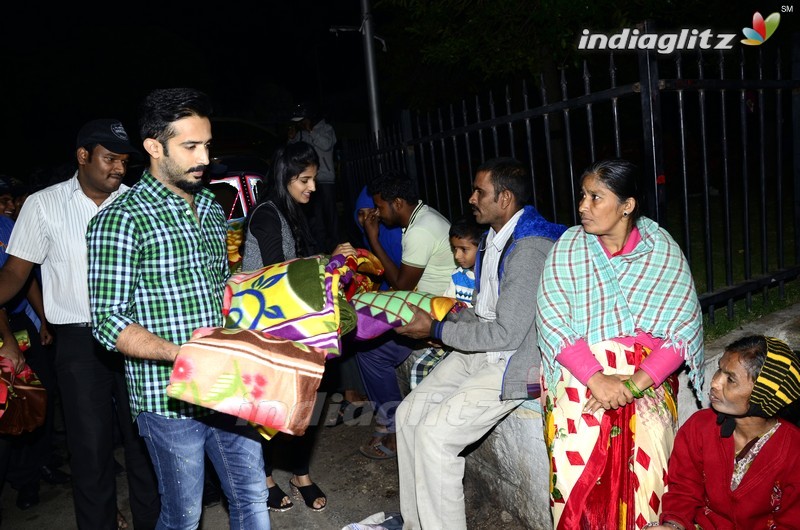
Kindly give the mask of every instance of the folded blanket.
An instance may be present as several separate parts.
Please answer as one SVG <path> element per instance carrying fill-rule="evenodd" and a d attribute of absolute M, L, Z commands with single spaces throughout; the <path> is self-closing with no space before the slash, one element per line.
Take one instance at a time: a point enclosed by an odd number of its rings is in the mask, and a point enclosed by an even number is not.
<path fill-rule="evenodd" d="M 14 337 L 16 338 L 20 351 L 23 352 L 30 348 L 30 338 L 27 330 L 22 330 L 14 332 Z M 3 342 L 2 338 L 0 338 L 0 346 L 2 346 Z"/>
<path fill-rule="evenodd" d="M 229 266 L 231 273 L 241 272 L 243 259 L 240 253 L 241 248 L 244 238 L 244 229 L 246 217 L 227 219 L 226 243 Z"/>
<path fill-rule="evenodd" d="M 353 296 L 350 302 L 356 312 L 357 317 L 356 330 L 356 339 L 365 340 L 374 338 L 396 327 L 407 324 L 413 317 L 413 311 L 408 307 L 409 303 L 429 313 L 437 320 L 442 320 L 448 312 L 460 310 L 465 304 L 450 297 L 435 296 L 430 294 L 413 291 L 380 291 L 360 293 Z"/>
<path fill-rule="evenodd" d="M 277 430 L 293 435 L 302 435 L 309 424 L 324 368 L 326 351 L 294 341 L 281 339 L 257 331 L 216 328 L 206 335 L 196 336 L 182 345 L 174 363 L 167 394 L 171 397 L 235 416 L 271 431 Z"/>
<path fill-rule="evenodd" d="M 232 275 L 226 286 L 223 304 L 226 328 L 257 330 L 274 336 L 299 342 L 326 350 L 329 358 L 340 355 L 340 345 L 339 280 L 334 281 L 334 274 L 325 271 L 329 259 L 323 255 L 307 258 L 300 258 L 268 266 L 257 270 Z"/>
<path fill-rule="evenodd" d="M 357 249 L 357 255 L 346 258 L 342 255 L 328 256 L 322 255 L 296 259 L 255 270 L 232 275 L 226 286 L 223 304 L 226 328 L 258 330 L 269 334 L 327 350 L 327 358 L 340 356 L 340 337 L 356 327 L 356 316 L 353 308 L 345 302 L 356 294 L 377 289 L 383 270 L 379 260 L 367 249 Z"/>
<path fill-rule="evenodd" d="M 346 287 L 344 291 L 346 300 L 350 301 L 354 295 L 364 292 L 373 292 L 379 289 L 385 271 L 382 264 L 378 258 L 368 250 L 359 248 L 355 257 L 348 257 L 345 262 L 345 266 L 352 271 L 351 276 L 347 276 Z"/>

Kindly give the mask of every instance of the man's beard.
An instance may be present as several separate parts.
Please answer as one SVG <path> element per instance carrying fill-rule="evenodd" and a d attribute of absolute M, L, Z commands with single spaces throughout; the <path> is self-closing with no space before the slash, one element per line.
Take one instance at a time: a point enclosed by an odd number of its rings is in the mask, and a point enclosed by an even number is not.
<path fill-rule="evenodd" d="M 207 171 L 207 166 L 201 165 L 184 170 L 175 164 L 167 157 L 163 161 L 162 169 L 166 175 L 168 182 L 184 192 L 195 195 L 203 189 L 208 179 Z M 198 171 L 203 171 L 203 178 L 196 180 L 185 180 L 185 175 Z"/>
<path fill-rule="evenodd" d="M 178 180 L 173 182 L 174 185 L 180 189 L 190 194 L 194 195 L 201 191 L 204 187 L 206 183 L 206 177 L 204 176 L 202 180 L 194 181 Z"/>

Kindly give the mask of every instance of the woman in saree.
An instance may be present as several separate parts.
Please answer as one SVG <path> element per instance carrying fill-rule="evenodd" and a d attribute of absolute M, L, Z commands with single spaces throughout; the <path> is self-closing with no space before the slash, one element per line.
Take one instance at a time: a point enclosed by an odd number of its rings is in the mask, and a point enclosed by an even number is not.
<path fill-rule="evenodd" d="M 551 471 L 550 496 L 555 529 L 601 528 L 637 529 L 657 518 L 664 489 L 664 478 L 677 426 L 677 372 L 685 362 L 689 369 L 689 377 L 696 390 L 702 387 L 703 337 L 701 311 L 687 261 L 677 243 L 656 222 L 640 215 L 639 170 L 627 160 L 615 159 L 596 162 L 582 176 L 579 209 L 581 225 L 570 228 L 554 245 L 545 265 L 538 292 L 536 323 L 542 359 L 542 404 Z"/>

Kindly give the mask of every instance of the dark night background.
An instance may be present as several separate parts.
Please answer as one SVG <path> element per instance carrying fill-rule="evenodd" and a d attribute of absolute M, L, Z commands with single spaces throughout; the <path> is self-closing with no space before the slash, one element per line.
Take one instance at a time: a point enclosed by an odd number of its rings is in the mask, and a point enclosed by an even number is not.
<path fill-rule="evenodd" d="M 4 71 L 0 97 L 0 127 L 4 155 L 0 165 L 0 172 L 25 179 L 37 166 L 49 166 L 73 159 L 76 130 L 87 120 L 102 117 L 119 117 L 137 144 L 136 107 L 147 92 L 157 87 L 192 86 L 211 94 L 216 116 L 241 118 L 280 128 L 282 138 L 293 103 L 310 99 L 328 111 L 331 121 L 365 123 L 367 110 L 362 41 L 356 31 L 336 36 L 328 30 L 333 25 L 357 26 L 361 18 L 358 0 L 315 2 L 305 0 L 288 2 L 219 2 L 212 5 L 180 3 L 108 3 L 102 9 L 74 3 L 46 8 L 38 3 L 18 4 L 14 13 L 6 12 L 0 22 L 0 54 Z"/>
<path fill-rule="evenodd" d="M 63 3 L 47 7 L 37 2 L 15 3 L 0 17 L 0 55 L 3 71 L 0 87 L 0 139 L 4 148 L 0 172 L 25 179 L 36 169 L 71 161 L 74 157 L 74 137 L 82 122 L 99 117 L 119 117 L 137 144 L 136 106 L 148 91 L 157 87 L 193 86 L 211 94 L 217 117 L 244 119 L 273 130 L 281 140 L 293 104 L 306 100 L 314 101 L 336 127 L 338 137 L 363 136 L 368 132 L 368 108 L 362 36 L 357 32 L 330 33 L 331 26 L 360 26 L 360 0 L 229 1 L 212 3 L 122 2 L 94 5 Z M 656 17 L 662 28 L 707 26 L 739 33 L 756 9 L 766 16 L 791 0 L 760 2 L 640 0 L 628 2 L 593 2 L 586 0 L 499 0 L 491 2 L 476 0 L 371 0 L 376 34 L 386 39 L 388 52 L 376 41 L 382 123 L 392 123 L 401 108 L 428 108 L 483 93 L 503 83 L 537 78 L 537 72 L 562 66 L 578 67 L 574 36 L 583 26 L 608 31 L 631 26 L 646 15 Z M 784 15 L 774 38 L 787 39 L 800 13 Z M 231 140 L 222 128 L 215 128 L 215 150 Z"/>

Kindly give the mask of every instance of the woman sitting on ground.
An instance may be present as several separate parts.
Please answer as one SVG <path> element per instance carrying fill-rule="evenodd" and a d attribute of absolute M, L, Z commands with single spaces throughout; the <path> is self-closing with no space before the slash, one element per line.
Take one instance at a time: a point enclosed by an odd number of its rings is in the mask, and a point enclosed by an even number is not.
<path fill-rule="evenodd" d="M 663 499 L 660 523 L 650 523 L 645 527 L 666 530 L 701 529 L 773 529 L 796 528 L 800 525 L 800 428 L 778 417 L 785 408 L 800 397 L 800 362 L 796 353 L 778 339 L 757 335 L 743 338 L 729 345 L 721 358 L 711 384 L 710 399 L 711 408 L 701 410 L 692 415 L 679 430 L 668 466 L 668 490 Z"/>

